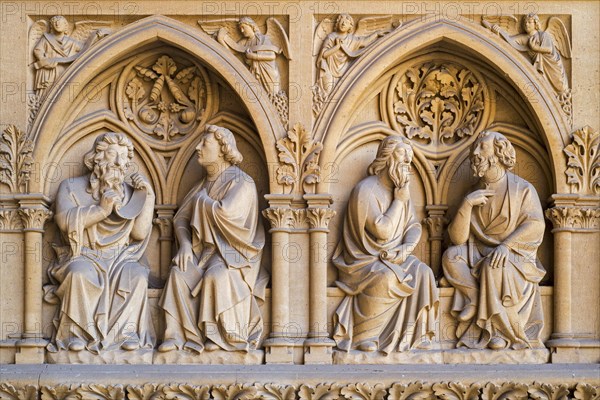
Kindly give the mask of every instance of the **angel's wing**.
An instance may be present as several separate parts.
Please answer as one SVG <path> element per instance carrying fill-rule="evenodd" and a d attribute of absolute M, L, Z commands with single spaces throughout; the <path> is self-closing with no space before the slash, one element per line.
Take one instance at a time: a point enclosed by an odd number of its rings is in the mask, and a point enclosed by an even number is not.
<path fill-rule="evenodd" d="M 110 26 L 112 22 L 106 21 L 78 21 L 80 22 L 75 22 L 75 26 L 73 31 L 70 36 L 74 39 L 80 42 L 85 42 L 89 37 L 92 32 Z"/>
<path fill-rule="evenodd" d="M 238 23 L 239 19 L 235 18 L 220 18 L 222 19 L 208 20 L 201 19 L 197 21 L 203 31 L 209 35 L 213 36 L 216 39 L 217 34 L 221 28 L 225 28 L 233 39 L 237 41 L 241 38 L 241 34 L 238 28 Z"/>
<path fill-rule="evenodd" d="M 266 34 L 274 45 L 280 48 L 287 59 L 291 60 L 290 45 L 288 37 L 283 27 L 279 21 L 272 17 L 267 19 L 266 24 L 267 25 Z"/>
<path fill-rule="evenodd" d="M 566 58 L 571 58 L 571 46 L 569 36 L 567 32 L 566 28 L 562 21 L 557 17 L 551 17 L 548 21 L 546 32 L 549 33 L 552 37 L 555 45 L 561 55 Z"/>
<path fill-rule="evenodd" d="M 324 18 L 319 24 L 316 29 L 315 34 L 313 46 L 313 55 L 316 56 L 319 54 L 323 42 L 328 35 L 333 32 L 334 28 L 334 21 L 328 18 Z"/>
<path fill-rule="evenodd" d="M 369 35 L 376 32 L 383 31 L 390 31 L 393 29 L 392 24 L 392 18 L 391 14 L 386 16 L 370 17 L 363 18 L 358 21 L 357 26 L 355 33 L 358 36 L 364 36 Z"/>
<path fill-rule="evenodd" d="M 29 49 L 33 49 L 43 35 L 48 32 L 48 22 L 44 20 L 38 20 L 33 24 L 29 30 Z"/>
<path fill-rule="evenodd" d="M 482 17 L 482 24 L 490 30 L 492 26 L 497 25 L 505 31 L 512 31 L 513 27 L 518 23 L 518 19 L 513 15 L 487 15 Z"/>

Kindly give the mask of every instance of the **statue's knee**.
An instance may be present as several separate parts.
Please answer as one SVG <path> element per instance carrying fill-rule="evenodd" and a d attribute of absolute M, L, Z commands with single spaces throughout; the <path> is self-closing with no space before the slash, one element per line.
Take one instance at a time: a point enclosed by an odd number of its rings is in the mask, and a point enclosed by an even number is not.
<path fill-rule="evenodd" d="M 466 258 L 466 247 L 462 246 L 454 246 L 449 248 L 443 253 L 442 260 L 442 266 L 445 274 L 450 273 L 455 269 L 457 264 L 463 263 Z"/>
<path fill-rule="evenodd" d="M 89 280 L 94 278 L 96 274 L 94 265 L 90 262 L 82 259 L 78 259 L 71 262 L 68 267 L 68 271 L 67 276 L 73 278 L 71 279 Z"/>

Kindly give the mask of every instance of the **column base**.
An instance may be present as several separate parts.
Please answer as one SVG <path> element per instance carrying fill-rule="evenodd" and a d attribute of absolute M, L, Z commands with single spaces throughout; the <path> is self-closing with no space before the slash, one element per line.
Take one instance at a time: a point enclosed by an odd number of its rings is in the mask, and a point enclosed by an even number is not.
<path fill-rule="evenodd" d="M 45 346 L 48 344 L 47 340 L 39 338 L 25 338 L 16 342 L 15 364 L 43 364 L 45 361 Z"/>
<path fill-rule="evenodd" d="M 567 337 L 565 335 L 553 335 L 551 339 L 544 344 L 551 349 L 551 363 L 600 363 L 600 340 L 588 338 L 579 338 L 571 336 Z"/>
<path fill-rule="evenodd" d="M 268 364 L 294 364 L 294 349 L 293 342 L 289 339 L 281 337 L 267 339 L 264 343 L 265 353 L 265 362 Z"/>
<path fill-rule="evenodd" d="M 308 338 L 304 343 L 305 352 L 304 357 L 304 364 L 333 364 L 333 354 L 332 350 L 336 343 L 327 337 Z"/>

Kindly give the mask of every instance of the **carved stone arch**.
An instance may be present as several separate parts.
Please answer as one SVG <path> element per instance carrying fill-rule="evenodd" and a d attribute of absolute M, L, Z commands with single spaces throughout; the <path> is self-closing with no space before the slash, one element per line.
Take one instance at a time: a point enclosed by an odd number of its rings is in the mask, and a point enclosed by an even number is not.
<path fill-rule="evenodd" d="M 536 128 L 541 134 L 549 152 L 552 168 L 555 192 L 568 192 L 568 186 L 563 176 L 564 160 L 562 149 L 568 141 L 570 128 L 562 109 L 551 88 L 538 75 L 534 68 L 515 50 L 492 33 L 473 23 L 441 19 L 436 15 L 409 23 L 381 39 L 372 46 L 351 66 L 332 92 L 331 98 L 336 100 L 327 103 L 315 124 L 315 136 L 323 142 L 322 160 L 335 158 L 340 137 L 348 131 L 352 115 L 363 100 L 363 93 L 383 74 L 417 52 L 442 42 L 447 43 L 468 54 L 475 54 L 493 68 L 502 73 L 519 94 L 530 110 L 535 120 Z M 331 182 L 324 181 L 319 183 L 318 192 L 328 192 Z"/>
<path fill-rule="evenodd" d="M 261 162 L 266 166 L 266 155 L 259 138 L 253 127 L 245 120 L 229 112 L 221 112 L 212 117 L 207 123 L 221 126 L 230 130 L 235 134 L 247 141 L 261 158 Z M 168 184 L 169 192 L 172 196 L 168 199 L 168 203 L 173 204 L 177 204 L 178 187 L 190 159 L 194 157 L 195 149 L 199 142 L 200 136 L 198 135 L 186 148 L 181 150 L 173 161 L 173 166 L 169 175 Z"/>
<path fill-rule="evenodd" d="M 61 136 L 47 155 L 48 165 L 56 165 L 72 147 L 75 143 L 83 139 L 89 135 L 99 132 L 103 129 L 107 129 L 112 131 L 125 133 L 128 138 L 133 142 L 135 149 L 148 171 L 150 176 L 148 178 L 154 189 L 156 196 L 158 202 L 162 201 L 166 192 L 166 181 L 156 167 L 157 164 L 151 148 L 124 124 L 111 113 L 100 111 L 78 120 L 64 129 L 64 135 Z M 52 182 L 44 179 L 43 193 L 48 193 Z"/>
<path fill-rule="evenodd" d="M 339 145 L 334 164 L 339 165 L 342 160 L 354 150 L 367 143 L 375 141 L 379 141 L 390 135 L 398 135 L 395 131 L 381 123 L 375 122 L 374 123 L 364 124 L 357 127 L 350 131 L 344 139 Z M 424 186 L 425 198 L 428 204 L 432 203 L 434 198 L 434 189 L 435 178 L 427 160 L 418 148 L 413 147 L 414 153 L 413 162 L 413 166 L 422 181 Z"/>
<path fill-rule="evenodd" d="M 243 64 L 225 48 L 201 30 L 164 16 L 158 15 L 145 18 L 131 24 L 102 40 L 79 57 L 58 80 L 47 96 L 38 113 L 31 130 L 31 136 L 35 146 L 33 157 L 43 165 L 48 161 L 48 151 L 63 133 L 73 108 L 72 100 L 77 97 L 96 76 L 140 47 L 157 42 L 161 42 L 186 52 L 207 66 L 215 66 L 213 71 L 223 79 L 241 99 L 255 125 L 258 132 L 267 163 L 277 163 L 276 140 L 285 135 L 285 130 L 265 91 Z M 31 192 L 37 192 L 43 189 L 41 182 L 31 182 Z M 276 179 L 269 180 L 271 192 L 279 191 Z M 73 88 L 72 82 L 77 82 L 77 86 Z"/>

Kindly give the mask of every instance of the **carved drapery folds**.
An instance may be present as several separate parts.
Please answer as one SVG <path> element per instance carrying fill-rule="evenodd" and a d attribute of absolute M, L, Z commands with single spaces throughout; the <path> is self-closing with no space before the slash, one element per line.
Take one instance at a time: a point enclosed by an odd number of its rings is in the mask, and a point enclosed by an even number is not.
<path fill-rule="evenodd" d="M 571 192 L 574 193 L 594 195 L 600 195 L 600 133 L 593 130 L 589 125 L 572 133 L 572 143 L 565 147 L 564 152 L 568 156 L 566 173 L 567 177 L 567 181 L 571 187 Z"/>
<path fill-rule="evenodd" d="M 27 139 L 27 134 L 14 125 L 9 125 L 4 131 L 0 140 L 0 184 L 5 184 L 11 193 L 23 193 L 27 192 L 28 183 L 31 174 L 34 161 L 32 157 L 33 147 L 32 141 Z"/>

